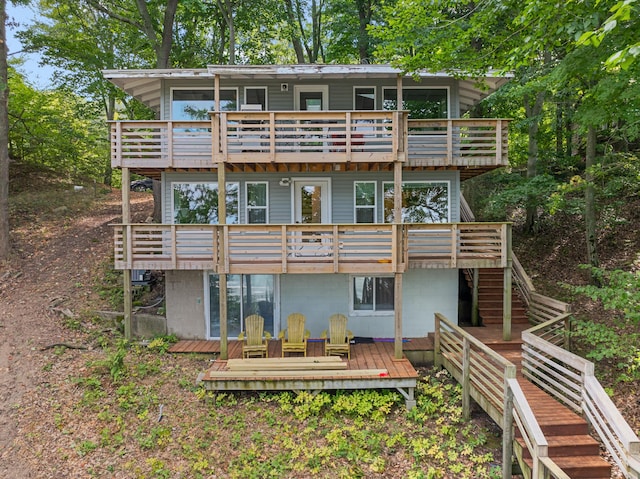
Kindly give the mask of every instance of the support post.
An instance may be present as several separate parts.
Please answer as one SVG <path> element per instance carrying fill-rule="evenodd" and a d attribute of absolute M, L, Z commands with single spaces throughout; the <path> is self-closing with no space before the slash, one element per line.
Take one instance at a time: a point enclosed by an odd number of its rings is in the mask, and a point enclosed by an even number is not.
<path fill-rule="evenodd" d="M 504 398 L 503 421 L 502 425 L 503 435 L 502 454 L 503 452 L 502 463 L 503 461 L 502 476 L 503 479 L 511 479 L 512 475 L 514 430 L 513 426 L 514 422 L 513 413 L 513 392 L 509 386 L 508 380 L 516 377 L 516 369 L 514 365 L 510 365 L 505 367 L 504 394 Z"/>
<path fill-rule="evenodd" d="M 511 341 L 512 297 L 512 256 L 511 225 L 506 225 L 505 245 L 507 258 L 503 276 L 503 341 Z"/>
<path fill-rule="evenodd" d="M 226 257 L 226 229 L 222 226 L 226 224 L 226 180 L 225 163 L 221 161 L 217 163 L 218 173 L 218 222 L 221 226 L 219 229 L 219 243 L 218 265 L 220 309 L 220 357 L 224 360 L 228 359 L 228 326 L 227 303 L 227 280 Z"/>
<path fill-rule="evenodd" d="M 470 420 L 470 348 L 470 344 L 468 338 L 464 337 L 463 342 L 462 374 L 462 415 L 465 420 Z"/>
<path fill-rule="evenodd" d="M 472 326 L 479 326 L 479 268 L 474 268 L 472 271 L 472 300 L 471 321 Z"/>
<path fill-rule="evenodd" d="M 123 271 L 123 292 L 124 328 L 124 335 L 126 340 L 132 340 L 132 285 L 131 281 L 132 277 L 131 269 L 128 267 L 132 264 L 129 255 L 130 248 L 128 247 L 131 240 L 128 233 L 130 228 L 125 227 L 131 223 L 130 204 L 130 169 L 126 167 L 122 169 L 122 188 L 121 192 L 122 196 L 122 212 L 123 234 L 123 257 L 125 268 Z"/>
<path fill-rule="evenodd" d="M 394 312 L 395 324 L 394 355 L 395 359 L 403 359 L 402 328 L 402 304 L 403 300 L 402 295 L 402 285 L 403 273 L 395 273 L 394 282 Z"/>
<path fill-rule="evenodd" d="M 438 368 L 442 367 L 441 354 L 441 343 L 440 345 L 441 337 L 441 324 L 439 316 L 437 312 L 434 316 L 435 316 L 435 321 L 434 344 L 434 367 Z"/>

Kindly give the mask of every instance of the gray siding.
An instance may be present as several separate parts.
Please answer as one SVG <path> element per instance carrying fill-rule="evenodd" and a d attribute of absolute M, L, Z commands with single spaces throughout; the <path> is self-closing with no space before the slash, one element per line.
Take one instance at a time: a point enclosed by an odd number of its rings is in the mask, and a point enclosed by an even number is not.
<path fill-rule="evenodd" d="M 382 110 L 382 103 L 383 87 L 396 88 L 396 80 L 386 79 L 355 79 L 327 80 L 286 81 L 282 80 L 249 80 L 233 82 L 226 80 L 221 81 L 221 88 L 238 88 L 238 105 L 244 104 L 244 88 L 248 86 L 253 87 L 267 87 L 268 105 L 269 110 L 279 111 L 294 110 L 294 86 L 323 85 L 329 85 L 329 110 L 353 110 L 353 90 L 355 86 L 364 87 L 376 87 L 376 108 Z M 429 87 L 449 87 L 450 118 L 459 118 L 458 84 L 456 80 L 451 78 L 432 78 L 417 82 L 406 77 L 403 81 L 404 87 L 420 86 Z M 171 88 L 213 88 L 213 80 L 195 80 L 163 80 L 160 118 L 169 120 L 170 112 Z M 289 88 L 286 92 L 281 91 L 281 83 L 287 83 Z"/>

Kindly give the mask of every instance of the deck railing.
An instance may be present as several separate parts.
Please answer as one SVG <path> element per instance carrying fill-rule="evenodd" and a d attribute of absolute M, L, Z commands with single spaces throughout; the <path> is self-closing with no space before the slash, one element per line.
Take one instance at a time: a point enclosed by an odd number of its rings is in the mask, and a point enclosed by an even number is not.
<path fill-rule="evenodd" d="M 507 141 L 508 121 L 497 119 L 409 120 L 405 111 L 268 111 L 264 112 L 213 112 L 211 121 L 117 121 L 111 123 L 111 161 L 113 167 L 152 168 L 213 168 L 217 162 L 244 163 L 385 163 L 397 160 L 406 162 L 408 166 L 455 167 L 483 168 L 507 165 Z"/>
<path fill-rule="evenodd" d="M 545 340 L 543 337 L 553 335 L 558 328 L 558 323 L 563 324 L 566 319 L 562 316 L 538 325 L 522 333 L 523 344 L 522 367 L 523 375 L 544 390 L 586 418 L 623 474 L 628 478 L 640 478 L 640 440 L 619 412 L 595 376 L 593 363 Z"/>
<path fill-rule="evenodd" d="M 249 273 L 391 273 L 403 271 L 407 268 L 501 267 L 507 257 L 506 244 L 503 240 L 508 225 L 503 223 L 487 224 L 340 224 L 234 225 L 148 224 L 115 225 L 115 266 L 119 269 L 203 269 L 234 274 Z M 220 245 L 224 245 L 224 251 L 220 251 Z"/>

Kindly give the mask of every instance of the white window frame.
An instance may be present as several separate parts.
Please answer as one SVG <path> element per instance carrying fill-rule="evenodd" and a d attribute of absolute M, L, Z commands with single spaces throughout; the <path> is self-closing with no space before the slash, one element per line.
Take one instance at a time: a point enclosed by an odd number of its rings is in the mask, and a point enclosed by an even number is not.
<path fill-rule="evenodd" d="M 375 111 L 377 107 L 377 87 L 375 86 L 370 86 L 363 85 L 359 86 L 354 86 L 353 89 L 353 110 L 356 111 Z M 356 90 L 359 89 L 365 89 L 365 88 L 369 89 L 373 89 L 374 106 L 373 110 L 358 110 L 356 107 Z"/>
<path fill-rule="evenodd" d="M 300 111 L 300 103 L 299 94 L 303 92 L 321 92 L 322 94 L 323 107 L 320 111 L 325 111 L 329 110 L 329 87 L 328 83 L 323 85 L 294 85 L 294 110 Z"/>
<path fill-rule="evenodd" d="M 354 211 L 353 222 L 357 224 L 370 224 L 368 223 L 358 223 L 357 218 L 357 209 L 373 209 L 373 224 L 378 222 L 377 218 L 378 204 L 377 197 L 378 199 L 377 190 L 377 181 L 371 181 L 367 180 L 365 181 L 357 180 L 353 182 L 353 199 Z M 373 205 L 369 206 L 358 206 L 356 200 L 356 183 L 373 183 L 374 187 L 374 201 Z"/>
<path fill-rule="evenodd" d="M 357 278 L 365 278 L 369 277 L 374 279 L 381 278 L 390 278 L 395 280 L 393 275 L 378 274 L 378 275 L 355 274 L 353 275 L 349 275 L 349 316 L 394 316 L 395 312 L 395 304 L 396 300 L 395 293 L 395 289 L 394 287 L 393 308 L 390 310 L 375 310 L 376 303 L 375 298 L 375 285 L 374 288 L 374 304 L 373 302 L 374 309 L 370 310 L 354 309 L 354 303 L 355 299 L 353 290 L 354 280 Z"/>
<path fill-rule="evenodd" d="M 170 87 L 170 94 L 169 109 L 170 107 L 169 115 L 169 119 L 172 120 L 173 118 L 173 103 L 174 91 L 187 91 L 206 90 L 214 92 L 214 100 L 213 98 L 214 107 L 215 109 L 215 92 L 213 88 L 209 87 Z M 219 89 L 222 91 L 235 91 L 236 101 L 236 112 L 239 108 L 239 103 L 240 101 L 239 96 L 239 92 L 237 87 L 225 87 Z"/>
<path fill-rule="evenodd" d="M 245 184 L 245 223 L 250 225 L 249 218 L 250 217 L 249 212 L 252 210 L 265 210 L 265 224 L 269 224 L 269 181 L 246 181 Z M 266 202 L 264 206 L 249 206 L 249 185 L 256 185 L 258 184 L 264 184 L 266 187 Z"/>
<path fill-rule="evenodd" d="M 244 89 L 243 104 L 247 104 L 247 90 L 264 90 L 265 96 L 265 103 L 263 112 L 268 110 L 268 87 L 266 86 L 245 86 Z"/>
<path fill-rule="evenodd" d="M 447 220 L 441 223 L 451 223 L 451 207 L 452 201 L 451 180 L 411 180 L 402 182 L 402 187 L 407 184 L 418 184 L 422 183 L 431 184 L 436 184 L 441 183 L 447 185 Z M 384 196 L 386 189 L 386 185 L 394 186 L 394 182 L 388 181 L 384 181 L 382 184 L 382 219 L 386 224 L 386 217 L 384 209 Z M 430 224 L 439 224 L 437 223 L 427 223 Z"/>
<path fill-rule="evenodd" d="M 451 90 L 450 86 L 428 85 L 430 86 L 403 86 L 403 90 L 417 89 L 428 90 L 446 90 L 447 94 L 447 117 L 442 119 L 450 119 L 452 110 L 451 107 Z M 382 108 L 384 108 L 385 91 L 390 90 L 396 90 L 397 92 L 397 87 L 383 87 L 381 100 L 382 104 Z M 396 106 L 401 107 L 401 104 Z"/>
<path fill-rule="evenodd" d="M 175 203 L 173 191 L 174 191 L 174 185 L 181 184 L 205 184 L 212 185 L 218 189 L 218 181 L 170 181 L 170 195 L 171 203 L 170 216 L 171 224 L 180 224 L 175 222 Z M 237 202 L 236 209 L 238 213 L 238 222 L 239 224 L 240 206 L 240 187 L 239 182 L 235 181 L 226 182 L 226 185 L 237 185 L 238 189 Z M 219 195 L 219 188 L 218 193 Z"/>

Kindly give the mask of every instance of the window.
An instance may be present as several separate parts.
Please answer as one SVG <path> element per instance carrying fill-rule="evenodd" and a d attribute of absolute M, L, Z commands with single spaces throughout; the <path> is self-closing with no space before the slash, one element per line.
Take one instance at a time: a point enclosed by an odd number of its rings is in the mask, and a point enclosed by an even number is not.
<path fill-rule="evenodd" d="M 209 119 L 208 112 L 215 110 L 214 91 L 211 89 L 172 89 L 171 116 L 172 120 L 181 120 L 185 121 L 194 120 L 205 120 Z M 220 89 L 220 111 L 235 111 L 237 108 L 237 89 Z"/>
<path fill-rule="evenodd" d="M 449 182 L 442 181 L 438 182 L 405 182 L 402 186 L 402 223 L 445 223 L 450 221 Z M 384 222 L 393 222 L 394 188 L 393 183 L 384 183 Z"/>
<path fill-rule="evenodd" d="M 267 108 L 267 87 L 245 87 L 244 94 L 244 104 L 261 105 L 261 110 L 266 112 Z"/>
<path fill-rule="evenodd" d="M 268 212 L 267 208 L 268 200 L 268 184 L 265 182 L 246 182 L 246 222 L 250 224 L 264 224 L 268 223 Z"/>
<path fill-rule="evenodd" d="M 448 98 L 448 88 L 403 88 L 403 105 L 401 109 L 409 111 L 410 118 L 419 119 L 436 119 L 449 117 Z M 397 88 L 385 88 L 383 91 L 383 108 L 386 110 L 397 110 Z"/>
<path fill-rule="evenodd" d="M 394 311 L 394 287 L 395 283 L 393 277 L 381 277 L 357 276 L 352 278 L 352 286 L 351 290 L 352 302 L 351 300 L 352 313 L 365 312 L 372 312 L 385 313 Z"/>
<path fill-rule="evenodd" d="M 218 186 L 216 182 L 200 183 L 186 183 L 173 182 L 172 187 L 172 201 L 173 223 L 178 224 L 218 224 Z M 226 202 L 227 224 L 238 224 L 238 183 L 227 183 Z"/>
<path fill-rule="evenodd" d="M 354 184 L 354 202 L 355 210 L 354 215 L 355 219 L 355 223 L 376 223 L 376 182 L 355 181 Z"/>
<path fill-rule="evenodd" d="M 375 87 L 354 87 L 354 110 L 375 110 L 376 100 L 375 95 L 376 91 Z"/>

